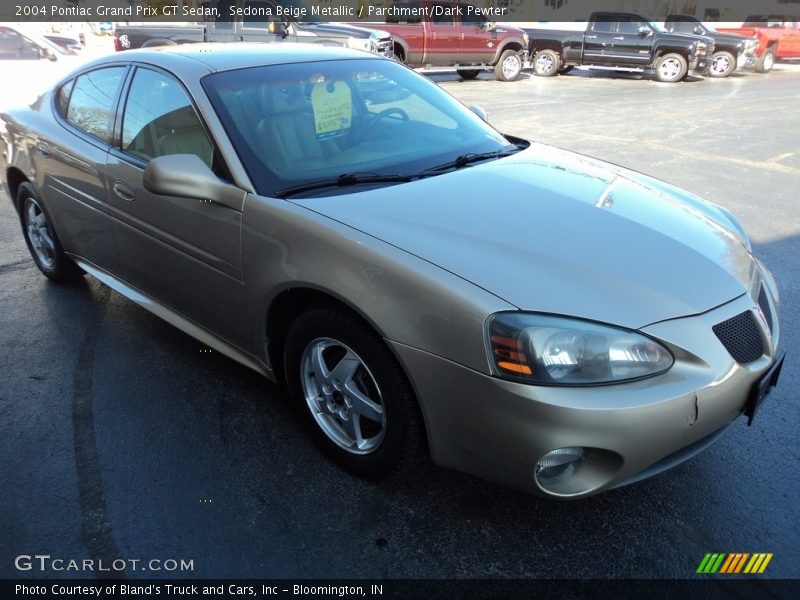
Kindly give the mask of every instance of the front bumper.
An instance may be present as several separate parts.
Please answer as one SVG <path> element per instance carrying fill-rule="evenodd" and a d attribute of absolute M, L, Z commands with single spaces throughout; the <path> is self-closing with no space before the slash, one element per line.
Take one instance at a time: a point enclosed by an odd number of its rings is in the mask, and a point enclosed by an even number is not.
<path fill-rule="evenodd" d="M 755 69 L 757 58 L 756 54 L 748 54 L 740 53 L 737 58 L 737 69 Z"/>
<path fill-rule="evenodd" d="M 711 327 L 745 311 L 757 309 L 752 298 L 744 296 L 702 315 L 647 326 L 643 331 L 667 344 L 675 356 L 675 365 L 667 373 L 653 378 L 623 384 L 584 388 L 531 386 L 495 378 L 410 347 L 391 343 L 413 382 L 425 417 L 432 457 L 439 464 L 529 492 L 563 498 L 587 496 L 655 474 L 683 462 L 708 446 L 743 412 L 751 387 L 774 361 L 777 342 L 777 317 L 773 317 L 772 333 L 766 333 L 765 355 L 746 365 L 737 364 L 712 332 Z M 541 487 L 534 476 L 538 460 L 551 450 L 572 447 L 588 448 L 588 452 L 570 480 L 556 489 Z"/>
<path fill-rule="evenodd" d="M 696 57 L 689 62 L 689 70 L 694 71 L 703 71 L 707 68 L 710 63 L 709 57 L 705 56 Z"/>

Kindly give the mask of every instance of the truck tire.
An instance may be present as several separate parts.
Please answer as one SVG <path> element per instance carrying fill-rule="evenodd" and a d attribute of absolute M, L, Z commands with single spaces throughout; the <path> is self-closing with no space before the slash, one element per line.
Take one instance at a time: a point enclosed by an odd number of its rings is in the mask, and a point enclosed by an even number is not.
<path fill-rule="evenodd" d="M 708 74 L 712 77 L 722 78 L 730 76 L 736 68 L 736 59 L 734 55 L 727 51 L 718 51 L 713 54 L 708 69 Z"/>
<path fill-rule="evenodd" d="M 755 70 L 760 73 L 767 73 L 771 71 L 775 63 L 775 59 L 774 48 L 770 47 L 765 51 L 763 55 L 758 58 L 755 65 Z"/>
<path fill-rule="evenodd" d="M 681 81 L 686 75 L 688 71 L 688 67 L 687 60 L 681 54 L 673 53 L 668 53 L 656 60 L 655 70 L 658 81 L 671 83 Z"/>
<path fill-rule="evenodd" d="M 522 72 L 523 66 L 523 60 L 521 55 L 518 51 L 511 49 L 507 49 L 501 55 L 499 60 L 494 67 L 495 74 L 498 81 L 508 82 L 517 80 Z"/>
<path fill-rule="evenodd" d="M 478 69 L 458 69 L 457 72 L 460 77 L 465 80 L 472 80 L 476 79 L 479 75 L 481 71 Z"/>
<path fill-rule="evenodd" d="M 547 77 L 556 75 L 558 73 L 560 66 L 560 57 L 554 50 L 543 50 L 535 53 L 533 60 L 533 67 L 534 73 L 538 76 L 543 76 Z"/>

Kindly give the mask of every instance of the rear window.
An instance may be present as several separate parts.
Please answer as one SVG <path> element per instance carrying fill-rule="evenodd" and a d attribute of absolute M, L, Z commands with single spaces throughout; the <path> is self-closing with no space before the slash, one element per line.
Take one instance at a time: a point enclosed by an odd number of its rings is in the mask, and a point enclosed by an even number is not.
<path fill-rule="evenodd" d="M 66 117 L 68 121 L 78 128 L 106 142 L 110 142 L 114 101 L 126 71 L 126 67 L 109 67 L 95 70 L 80 76 L 76 80 L 69 99 Z"/>

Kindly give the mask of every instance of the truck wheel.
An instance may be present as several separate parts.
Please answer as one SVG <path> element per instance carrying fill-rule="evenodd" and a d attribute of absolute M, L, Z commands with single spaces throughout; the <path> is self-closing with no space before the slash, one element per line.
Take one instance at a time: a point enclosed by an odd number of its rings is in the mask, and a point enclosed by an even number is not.
<path fill-rule="evenodd" d="M 755 70 L 760 73 L 767 73 L 771 71 L 774 65 L 775 61 L 775 56 L 773 48 L 768 48 L 762 56 L 757 59 L 755 66 Z"/>
<path fill-rule="evenodd" d="M 465 80 L 472 80 L 476 79 L 479 75 L 481 71 L 477 69 L 458 69 L 457 72 L 460 77 Z"/>
<path fill-rule="evenodd" d="M 494 68 L 497 80 L 502 81 L 515 81 L 521 74 L 523 66 L 523 61 L 521 55 L 516 50 L 508 49 L 503 52 Z"/>
<path fill-rule="evenodd" d="M 567 65 L 558 69 L 558 74 L 561 75 L 569 73 L 573 68 L 575 66 L 571 65 Z"/>
<path fill-rule="evenodd" d="M 732 53 L 725 51 L 717 51 L 712 56 L 708 72 L 711 77 L 727 77 L 736 69 L 736 60 Z"/>
<path fill-rule="evenodd" d="M 538 76 L 552 76 L 559 72 L 560 58 L 556 52 L 552 50 L 543 50 L 538 52 L 534 55 L 533 64 L 534 73 Z"/>
<path fill-rule="evenodd" d="M 655 67 L 657 79 L 662 82 L 676 82 L 682 80 L 686 75 L 688 71 L 688 65 L 686 60 L 681 54 L 671 53 L 663 56 L 658 59 Z"/>

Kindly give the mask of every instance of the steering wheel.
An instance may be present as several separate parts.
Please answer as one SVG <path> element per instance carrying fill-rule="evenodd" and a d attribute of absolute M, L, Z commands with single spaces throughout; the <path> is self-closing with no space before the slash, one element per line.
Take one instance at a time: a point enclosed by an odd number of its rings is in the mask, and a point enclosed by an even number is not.
<path fill-rule="evenodd" d="M 392 115 L 398 115 L 402 122 L 408 122 L 410 119 L 408 114 L 403 109 L 396 107 L 392 107 L 383 110 L 373 115 L 365 122 L 357 136 L 357 141 L 361 141 L 372 128 L 380 121 Z"/>

